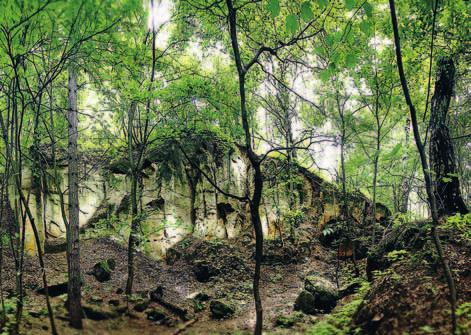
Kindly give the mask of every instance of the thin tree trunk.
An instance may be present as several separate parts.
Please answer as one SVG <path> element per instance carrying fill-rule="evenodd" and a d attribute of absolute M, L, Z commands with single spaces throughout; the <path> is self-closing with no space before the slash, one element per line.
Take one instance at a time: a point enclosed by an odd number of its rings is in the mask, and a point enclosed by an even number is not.
<path fill-rule="evenodd" d="M 73 64 L 69 69 L 68 94 L 69 105 L 68 112 L 68 135 L 69 139 L 68 144 L 68 198 L 69 202 L 68 206 L 69 214 L 67 229 L 68 283 L 68 307 L 70 319 L 70 325 L 75 328 L 82 329 L 81 285 L 79 232 L 79 213 L 78 184 L 79 180 L 78 173 L 79 171 L 77 150 L 78 134 L 77 92 L 77 85 L 76 70 Z"/>
<path fill-rule="evenodd" d="M 252 141 L 248 119 L 246 100 L 245 77 L 247 69 L 243 65 L 240 52 L 237 34 L 237 26 L 236 9 L 234 8 L 232 0 L 226 0 L 226 4 L 228 9 L 228 17 L 231 42 L 238 75 L 239 85 L 241 120 L 245 135 L 245 145 L 251 166 L 254 171 L 254 176 L 253 183 L 254 190 L 249 201 L 251 220 L 254 229 L 256 242 L 255 251 L 255 268 L 253 280 L 253 291 L 255 303 L 256 315 L 256 322 L 254 332 L 255 335 L 261 335 L 263 327 L 263 310 L 260 292 L 260 279 L 261 265 L 263 257 L 263 232 L 259 210 L 263 188 L 263 177 L 260 165 L 260 160 L 253 150 Z"/>
<path fill-rule="evenodd" d="M 131 213 L 131 229 L 128 244 L 128 275 L 125 292 L 128 295 L 132 294 L 134 275 L 134 256 L 138 241 L 139 220 L 137 216 L 138 212 L 137 195 L 137 168 L 134 161 L 133 132 L 133 127 L 135 107 L 136 107 L 133 101 L 128 111 L 128 155 L 130 169 L 131 185 L 130 197 Z"/>
<path fill-rule="evenodd" d="M 404 96 L 410 112 L 414 136 L 416 144 L 419 154 L 425 181 L 425 185 L 432 216 L 432 237 L 444 272 L 446 277 L 450 294 L 449 298 L 451 306 L 451 311 L 452 333 L 456 334 L 456 302 L 457 300 L 455 283 L 448 262 L 445 258 L 437 230 L 439 222 L 439 217 L 429 168 L 425 153 L 425 149 L 421 140 L 418 125 L 416 110 L 414 105 L 411 99 L 403 67 L 401 48 L 394 0 L 389 0 L 391 19 L 393 29 L 397 64 L 399 74 Z"/>

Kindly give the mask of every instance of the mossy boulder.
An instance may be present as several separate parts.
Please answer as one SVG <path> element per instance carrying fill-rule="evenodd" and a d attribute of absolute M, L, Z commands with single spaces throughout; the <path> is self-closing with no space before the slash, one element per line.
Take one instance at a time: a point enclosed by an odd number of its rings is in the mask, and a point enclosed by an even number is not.
<path fill-rule="evenodd" d="M 212 318 L 217 319 L 225 319 L 229 318 L 234 315 L 235 311 L 235 307 L 230 303 L 226 301 L 220 300 L 215 300 L 210 302 L 210 309 Z"/>
<path fill-rule="evenodd" d="M 296 311 L 300 311 L 306 314 L 310 314 L 312 315 L 317 313 L 317 308 L 316 310 L 315 303 L 316 301 L 314 295 L 313 295 L 309 292 L 305 290 L 304 290 L 302 291 L 301 291 L 297 298 L 295 302 L 294 308 Z"/>
<path fill-rule="evenodd" d="M 314 305 L 316 309 L 328 312 L 333 309 L 336 305 L 338 297 L 338 293 L 335 287 L 331 282 L 324 278 L 318 276 L 312 275 L 305 278 L 305 290 L 312 294 L 315 300 Z"/>
<path fill-rule="evenodd" d="M 115 260 L 113 259 L 109 259 L 107 260 L 101 261 L 95 264 L 90 274 L 94 276 L 99 282 L 103 282 L 108 281 L 111 279 L 111 274 L 112 272 L 115 268 Z"/>

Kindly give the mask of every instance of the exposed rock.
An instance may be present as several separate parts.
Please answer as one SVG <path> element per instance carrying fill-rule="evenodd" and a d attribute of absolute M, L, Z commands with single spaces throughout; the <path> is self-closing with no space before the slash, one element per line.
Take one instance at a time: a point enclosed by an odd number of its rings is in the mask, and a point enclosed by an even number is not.
<path fill-rule="evenodd" d="M 142 312 L 146 310 L 148 307 L 150 303 L 150 301 L 148 300 L 144 300 L 137 302 L 134 306 L 134 310 L 138 312 Z"/>
<path fill-rule="evenodd" d="M 172 247 L 168 249 L 166 253 L 166 261 L 167 265 L 172 265 L 181 258 L 182 255 L 181 252 L 173 247 Z"/>
<path fill-rule="evenodd" d="M 216 267 L 209 263 L 204 261 L 197 261 L 193 267 L 193 269 L 196 279 L 200 282 L 207 282 L 211 280 L 211 279 L 219 274 L 219 269 L 216 268 Z"/>
<path fill-rule="evenodd" d="M 112 259 L 107 259 L 109 260 L 101 261 L 95 264 L 90 274 L 94 276 L 99 282 L 103 282 L 108 281 L 111 279 L 111 274 L 115 267 L 115 261 Z"/>
<path fill-rule="evenodd" d="M 419 223 L 412 223 L 398 226 L 388 233 L 370 252 L 367 258 L 366 272 L 369 281 L 373 281 L 373 271 L 378 270 L 382 271 L 387 268 L 390 264 L 386 254 L 394 250 L 408 249 L 412 248 L 421 249 L 424 245 L 426 241 L 426 232 L 423 226 Z"/>
<path fill-rule="evenodd" d="M 282 244 L 279 240 L 266 240 L 264 244 L 264 253 L 262 263 L 268 265 L 298 264 L 305 262 L 305 255 L 301 253 L 299 248 L 291 242 L 287 240 Z M 252 255 L 255 257 L 255 254 Z"/>
<path fill-rule="evenodd" d="M 161 305 L 177 315 L 184 320 L 187 320 L 191 318 L 190 312 L 193 308 L 192 300 L 181 297 L 179 293 L 161 286 L 159 286 L 154 290 L 149 292 L 149 296 L 151 301 L 159 303 Z"/>
<path fill-rule="evenodd" d="M 130 200 L 130 196 L 129 194 L 125 194 L 121 200 L 116 210 L 116 214 L 119 215 L 122 213 L 126 214 L 129 212 Z"/>
<path fill-rule="evenodd" d="M 48 295 L 51 297 L 56 297 L 67 293 L 68 289 L 68 284 L 69 283 L 65 282 L 63 283 L 62 283 L 51 285 L 48 286 Z M 44 288 L 41 288 L 37 290 L 37 293 L 44 295 L 46 294 Z"/>
<path fill-rule="evenodd" d="M 94 227 L 98 222 L 102 220 L 107 219 L 111 211 L 110 204 L 107 203 L 107 201 L 103 201 L 98 207 L 91 218 L 86 222 L 86 224 L 80 227 L 80 232 L 83 233 L 87 230 L 86 229 Z"/>
<path fill-rule="evenodd" d="M 212 300 L 210 304 L 210 309 L 212 318 L 217 319 L 226 319 L 231 317 L 235 312 L 235 307 L 231 304 L 227 302 L 220 300 Z"/>
<path fill-rule="evenodd" d="M 67 249 L 67 245 L 66 238 L 54 238 L 52 239 L 46 239 L 44 245 L 44 253 L 49 254 L 65 252 Z"/>
<path fill-rule="evenodd" d="M 94 305 L 84 304 L 82 307 L 86 318 L 96 321 L 100 321 L 114 318 L 118 317 L 120 313 L 118 311 L 114 310 L 109 310 L 101 308 L 98 306 Z"/>
<path fill-rule="evenodd" d="M 165 199 L 161 198 L 163 197 L 159 197 L 157 198 L 152 200 L 146 204 L 146 206 L 152 209 L 159 210 L 163 210 L 165 205 Z"/>
<path fill-rule="evenodd" d="M 324 278 L 316 276 L 309 276 L 305 278 L 305 289 L 312 294 L 315 300 L 314 305 L 316 309 L 328 312 L 334 308 L 336 304 L 338 298 L 338 294 L 336 288 L 331 282 Z"/>
<path fill-rule="evenodd" d="M 305 290 L 301 291 L 297 298 L 295 302 L 294 309 L 297 311 L 301 311 L 306 314 L 310 314 L 312 315 L 317 313 L 317 309 L 315 307 L 315 303 L 316 301 L 314 296 L 309 292 Z"/>
<path fill-rule="evenodd" d="M 167 314 L 163 311 L 162 310 L 157 308 L 154 308 L 147 311 L 146 310 L 147 319 L 152 321 L 156 321 L 157 322 L 165 320 L 167 318 Z"/>

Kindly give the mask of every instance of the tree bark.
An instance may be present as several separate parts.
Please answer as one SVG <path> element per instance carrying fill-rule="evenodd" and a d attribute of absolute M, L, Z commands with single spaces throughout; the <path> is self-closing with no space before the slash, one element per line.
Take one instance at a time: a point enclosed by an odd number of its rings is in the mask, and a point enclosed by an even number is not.
<path fill-rule="evenodd" d="M 78 131 L 77 92 L 77 85 L 76 70 L 73 64 L 69 69 L 68 94 L 69 105 L 68 112 L 68 124 L 69 122 L 68 135 L 69 139 L 68 144 L 68 198 L 69 221 L 67 227 L 67 248 L 68 270 L 68 305 L 70 320 L 70 325 L 75 328 L 82 329 L 82 323 L 81 292 L 80 267 L 79 223 L 78 176 L 78 157 L 77 153 Z"/>
<path fill-rule="evenodd" d="M 125 292 L 128 295 L 132 294 L 133 281 L 134 277 L 134 259 L 135 249 L 137 248 L 138 240 L 139 218 L 137 217 L 138 211 L 137 187 L 138 181 L 137 168 L 134 159 L 133 136 L 132 137 L 133 131 L 134 113 L 136 105 L 133 101 L 128 111 L 128 155 L 130 169 L 131 185 L 130 196 L 131 214 L 131 229 L 128 244 L 128 275 Z"/>
<path fill-rule="evenodd" d="M 432 100 L 430 123 L 429 128 L 431 132 L 430 143 L 430 153 L 431 167 L 434 173 L 434 195 L 437 200 L 438 212 L 439 216 L 451 215 L 458 212 L 462 214 L 468 213 L 468 210 L 462 198 L 455 160 L 453 144 L 451 140 L 447 123 L 447 116 L 454 87 L 455 67 L 452 58 L 442 58 L 438 60 L 437 71 L 437 77 L 435 85 L 435 90 Z"/>

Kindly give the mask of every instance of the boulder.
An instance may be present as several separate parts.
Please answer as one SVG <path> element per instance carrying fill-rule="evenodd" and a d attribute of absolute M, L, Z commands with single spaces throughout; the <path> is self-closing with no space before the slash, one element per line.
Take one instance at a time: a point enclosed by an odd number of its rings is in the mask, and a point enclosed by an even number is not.
<path fill-rule="evenodd" d="M 191 300 L 181 296 L 180 293 L 171 289 L 164 288 L 163 286 L 158 286 L 156 289 L 149 292 L 149 297 L 152 302 L 157 302 L 168 310 L 177 315 L 184 320 L 188 320 L 192 318 L 190 311 L 194 310 L 193 309 L 193 303 Z"/>
<path fill-rule="evenodd" d="M 209 282 L 211 279 L 219 274 L 219 269 L 217 268 L 212 264 L 208 262 L 204 261 L 196 261 L 193 267 L 193 271 L 197 280 L 200 282 Z"/>
<path fill-rule="evenodd" d="M 167 317 L 166 313 L 160 309 L 156 308 L 154 308 L 147 311 L 146 310 L 147 319 L 152 321 L 156 321 L 157 322 L 165 320 Z"/>
<path fill-rule="evenodd" d="M 56 297 L 67 293 L 68 289 L 68 285 L 67 281 L 62 283 L 54 284 L 48 286 L 48 295 L 51 297 Z M 37 293 L 43 295 L 47 294 L 44 288 L 41 288 L 37 290 Z"/>
<path fill-rule="evenodd" d="M 94 305 L 84 304 L 82 307 L 84 313 L 87 319 L 90 319 L 96 321 L 100 321 L 115 318 L 119 316 L 119 312 L 114 310 L 103 309 L 98 306 Z"/>
<path fill-rule="evenodd" d="M 328 312 L 333 309 L 336 305 L 338 297 L 337 291 L 335 287 L 331 282 L 324 278 L 317 276 L 313 275 L 305 278 L 305 290 L 312 294 L 315 300 L 314 305 L 316 309 Z"/>
<path fill-rule="evenodd" d="M 99 282 L 103 282 L 108 281 L 111 279 L 111 274 L 115 267 L 115 261 L 112 259 L 107 259 L 109 260 L 101 261 L 95 264 L 90 274 L 94 276 Z"/>
<path fill-rule="evenodd" d="M 301 311 L 306 314 L 310 314 L 312 315 L 317 313 L 317 309 L 315 307 L 315 297 L 309 292 L 305 290 L 301 291 L 297 298 L 295 302 L 294 309 L 297 311 Z"/>
<path fill-rule="evenodd" d="M 150 301 L 148 300 L 142 300 L 138 302 L 134 305 L 134 310 L 138 312 L 142 312 L 146 310 L 148 307 L 150 303 Z"/>
<path fill-rule="evenodd" d="M 44 247 L 44 253 L 49 254 L 65 252 L 67 249 L 67 245 L 66 238 L 49 238 L 45 240 Z"/>
<path fill-rule="evenodd" d="M 211 301 L 210 306 L 211 315 L 213 319 L 226 319 L 232 317 L 235 312 L 235 307 L 231 304 L 227 302 L 220 300 L 213 300 L 215 301 Z"/>

